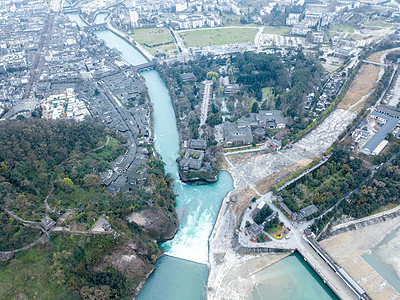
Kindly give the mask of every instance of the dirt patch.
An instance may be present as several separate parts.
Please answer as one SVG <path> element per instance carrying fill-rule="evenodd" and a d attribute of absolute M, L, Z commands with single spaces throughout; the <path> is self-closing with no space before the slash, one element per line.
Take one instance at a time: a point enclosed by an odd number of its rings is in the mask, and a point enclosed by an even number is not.
<path fill-rule="evenodd" d="M 314 159 L 307 158 L 299 161 L 294 164 L 294 165 L 286 167 L 279 172 L 274 174 L 272 174 L 261 180 L 256 183 L 256 187 L 258 191 L 262 194 L 264 194 L 268 192 L 272 186 L 276 184 L 285 179 L 293 173 L 296 172 L 310 164 L 313 160 Z"/>
<path fill-rule="evenodd" d="M 238 165 L 242 164 L 246 162 L 250 159 L 255 158 L 260 156 L 272 152 L 268 150 L 261 150 L 259 151 L 255 151 L 251 152 L 234 154 L 230 155 L 227 155 L 232 164 L 237 165 Z"/>
<path fill-rule="evenodd" d="M 356 103 L 364 96 L 370 93 L 374 86 L 378 78 L 380 68 L 376 66 L 364 64 L 361 68 L 355 79 L 354 79 L 349 88 L 349 89 L 341 102 L 339 103 L 338 108 L 348 109 L 352 105 Z M 365 100 L 369 97 L 365 97 L 364 101 Z M 363 102 L 358 104 L 360 105 L 365 102 Z"/>
<path fill-rule="evenodd" d="M 232 209 L 236 217 L 240 219 L 241 215 L 245 209 L 249 206 L 253 197 L 257 197 L 255 191 L 250 188 L 244 188 L 246 189 L 241 189 L 231 194 L 231 199 L 234 204 L 232 207 Z"/>
<path fill-rule="evenodd" d="M 385 50 L 383 51 L 381 51 L 374 53 L 367 58 L 366 60 L 379 63 L 381 62 L 381 59 L 382 55 L 383 55 L 389 51 Z"/>

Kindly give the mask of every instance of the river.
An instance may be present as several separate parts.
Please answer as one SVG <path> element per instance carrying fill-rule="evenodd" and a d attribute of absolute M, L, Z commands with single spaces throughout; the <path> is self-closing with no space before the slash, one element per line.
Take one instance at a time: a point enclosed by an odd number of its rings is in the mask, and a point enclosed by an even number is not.
<path fill-rule="evenodd" d="M 361 257 L 369 264 L 390 284 L 400 293 L 400 254 L 399 250 L 400 246 L 400 230 L 399 228 L 387 236 L 376 246 L 372 249 L 370 253 L 365 254 Z"/>
<path fill-rule="evenodd" d="M 166 254 L 158 260 L 154 271 L 150 276 L 140 293 L 137 299 L 175 299 L 179 300 L 200 299 L 205 299 L 205 289 L 208 273 L 207 261 L 208 257 L 208 240 L 218 213 L 222 200 L 229 191 L 233 189 L 233 181 L 230 175 L 226 171 L 221 172 L 216 183 L 198 186 L 184 184 L 179 180 L 176 159 L 179 154 L 179 139 L 174 112 L 167 88 L 158 74 L 155 70 L 140 72 L 144 78 L 154 110 L 153 115 L 154 127 L 155 147 L 166 165 L 165 169 L 175 179 L 174 190 L 177 195 L 176 209 L 179 219 L 179 229 L 173 240 L 160 244 Z M 276 299 L 280 299 L 279 295 L 287 295 L 285 285 L 290 283 L 292 296 L 298 294 L 304 295 L 304 299 L 314 299 L 316 292 L 314 287 L 318 287 L 319 299 L 331 299 L 335 298 L 331 291 L 326 291 L 326 287 L 315 273 L 309 268 L 301 271 L 306 273 L 312 288 L 304 289 L 303 277 L 297 271 L 302 264 L 301 260 L 290 256 L 282 261 L 285 268 L 283 274 L 281 269 L 268 273 L 269 267 L 264 270 L 272 277 L 276 274 L 291 281 L 283 285 L 274 286 Z M 111 48 L 117 48 L 128 63 L 135 65 L 146 62 L 145 58 L 131 45 L 108 30 L 95 32 L 95 34 Z M 258 295 L 249 295 L 249 298 L 259 299 Z M 266 291 L 265 296 L 270 293 Z"/>

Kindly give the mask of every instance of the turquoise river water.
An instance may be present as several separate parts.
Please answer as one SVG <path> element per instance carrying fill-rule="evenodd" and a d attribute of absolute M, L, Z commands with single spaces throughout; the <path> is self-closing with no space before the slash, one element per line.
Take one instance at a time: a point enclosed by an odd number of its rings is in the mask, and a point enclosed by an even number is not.
<path fill-rule="evenodd" d="M 384 238 L 381 243 L 380 243 L 372 249 L 370 253 L 363 255 L 363 259 L 368 263 L 390 284 L 400 293 L 400 255 L 399 251 L 400 239 L 400 227 L 393 232 Z"/>
<path fill-rule="evenodd" d="M 161 78 L 155 70 L 149 70 L 141 73 L 145 80 L 153 107 L 155 147 L 166 165 L 166 171 L 172 174 L 175 180 L 174 191 L 178 195 L 176 206 L 180 224 L 176 236 L 170 241 L 161 244 L 166 254 L 157 262 L 155 270 L 150 276 L 137 298 L 143 300 L 172 299 L 176 300 L 205 299 L 205 289 L 208 273 L 207 261 L 208 257 L 208 240 L 220 207 L 222 200 L 229 191 L 233 189 L 233 181 L 228 172 L 220 172 L 218 182 L 209 185 L 195 186 L 184 184 L 179 180 L 176 159 L 179 154 L 179 138 L 177 130 L 175 116 L 168 90 Z M 294 254 L 259 273 L 264 278 L 254 289 L 250 299 L 336 299 L 335 295 L 323 283 L 318 276 L 301 258 L 298 254 Z M 131 45 L 108 30 L 94 32 L 98 37 L 106 42 L 110 48 L 117 48 L 128 63 L 135 65 L 146 62 L 145 58 Z"/>

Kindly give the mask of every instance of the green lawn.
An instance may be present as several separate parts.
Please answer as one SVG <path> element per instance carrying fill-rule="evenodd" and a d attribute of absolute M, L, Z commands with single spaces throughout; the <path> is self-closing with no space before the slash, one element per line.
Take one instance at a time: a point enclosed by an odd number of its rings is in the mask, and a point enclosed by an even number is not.
<path fill-rule="evenodd" d="M 173 39 L 169 32 L 166 28 L 163 27 L 159 28 L 148 28 L 134 29 L 130 36 L 137 42 L 147 49 L 147 50 L 154 55 L 167 52 L 169 50 L 176 49 Z"/>
<path fill-rule="evenodd" d="M 136 29 L 132 32 L 130 36 L 139 43 L 145 45 L 149 47 L 153 47 L 160 44 L 172 43 L 173 41 L 172 37 L 169 32 L 166 28 L 145 28 L 141 29 Z"/>
<path fill-rule="evenodd" d="M 276 225 L 272 228 L 268 230 L 267 229 L 267 233 L 273 237 L 275 236 L 273 235 L 277 235 L 283 232 L 284 230 L 284 228 L 278 224 L 279 225 Z"/>
<path fill-rule="evenodd" d="M 263 33 L 266 34 L 286 35 L 290 32 L 291 28 L 289 27 L 283 26 L 277 27 L 279 26 L 265 26 Z"/>
<path fill-rule="evenodd" d="M 255 36 L 257 32 L 257 28 L 248 28 L 245 27 L 241 28 L 223 28 L 213 29 L 197 30 L 180 32 L 179 34 L 187 47 L 201 47 L 213 45 L 220 45 L 240 43 L 246 43 L 248 42 L 253 43 Z"/>
<path fill-rule="evenodd" d="M 273 96 L 272 88 L 270 87 L 264 87 L 266 88 L 262 88 L 262 95 L 263 99 L 271 98 L 275 98 L 274 94 Z"/>
<path fill-rule="evenodd" d="M 351 33 L 354 33 L 354 28 L 350 26 L 338 25 L 333 25 L 330 27 L 330 31 L 335 31 L 333 32 L 339 31 L 343 31 Z"/>
<path fill-rule="evenodd" d="M 349 34 L 348 33 L 347 38 L 350 38 L 356 40 L 360 40 L 364 37 L 362 35 L 358 34 Z"/>
<path fill-rule="evenodd" d="M 398 203 L 392 203 L 385 205 L 377 209 L 369 215 L 372 215 L 383 212 L 390 210 L 398 206 L 400 204 Z"/>

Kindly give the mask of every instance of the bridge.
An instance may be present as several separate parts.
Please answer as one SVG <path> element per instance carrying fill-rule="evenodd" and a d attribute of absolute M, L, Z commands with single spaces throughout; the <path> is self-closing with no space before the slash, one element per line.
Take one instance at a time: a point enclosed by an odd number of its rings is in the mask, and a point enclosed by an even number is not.
<path fill-rule="evenodd" d="M 381 63 L 377 62 L 370 61 L 366 60 L 363 60 L 364 63 L 374 65 L 379 67 L 383 67 L 385 68 L 389 66 L 386 64 Z"/>
<path fill-rule="evenodd" d="M 89 26 L 88 25 L 85 29 L 89 31 L 95 31 L 104 30 L 108 29 L 107 23 L 102 23 L 98 24 L 93 24 Z"/>
<path fill-rule="evenodd" d="M 373 300 L 360 285 L 332 258 L 310 234 L 304 234 L 301 243 L 297 248 L 299 252 L 309 264 L 328 285 L 340 299 L 350 299 Z"/>
<path fill-rule="evenodd" d="M 155 68 L 155 64 L 154 61 L 151 61 L 149 62 L 137 65 L 135 67 L 138 72 L 141 71 L 143 71 L 153 69 Z"/>

